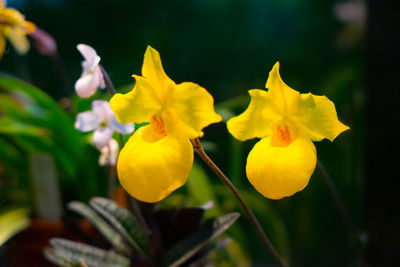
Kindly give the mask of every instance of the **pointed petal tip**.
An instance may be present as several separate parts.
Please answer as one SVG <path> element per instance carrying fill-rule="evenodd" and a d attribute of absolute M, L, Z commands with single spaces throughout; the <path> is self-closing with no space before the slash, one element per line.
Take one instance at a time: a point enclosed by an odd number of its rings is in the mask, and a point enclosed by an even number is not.
<path fill-rule="evenodd" d="M 281 80 L 280 74 L 279 72 L 280 64 L 278 60 L 274 65 L 270 72 L 269 73 L 267 81 L 265 85 L 265 88 L 269 88 L 271 86 L 272 80 L 274 80 L 275 77 L 278 77 L 279 80 Z"/>
<path fill-rule="evenodd" d="M 350 130 L 350 127 L 344 124 L 339 121 L 339 125 L 337 127 L 336 135 L 335 135 L 331 138 L 327 138 L 332 142 L 342 133 L 346 131 Z"/>
<path fill-rule="evenodd" d="M 150 45 L 147 45 L 145 53 L 145 55 L 148 53 L 154 53 L 159 55 L 159 52 L 154 48 Z"/>

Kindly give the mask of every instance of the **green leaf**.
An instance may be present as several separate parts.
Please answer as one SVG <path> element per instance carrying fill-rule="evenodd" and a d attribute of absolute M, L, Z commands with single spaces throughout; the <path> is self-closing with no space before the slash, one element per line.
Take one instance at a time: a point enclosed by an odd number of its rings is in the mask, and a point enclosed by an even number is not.
<path fill-rule="evenodd" d="M 89 220 L 95 227 L 111 244 L 117 251 L 125 255 L 130 255 L 131 249 L 127 246 L 119 232 L 115 230 L 102 218 L 91 208 L 85 204 L 77 201 L 72 201 L 74 202 L 69 203 L 68 208 L 78 213 Z"/>
<path fill-rule="evenodd" d="M 214 244 L 206 248 L 204 252 L 204 255 L 208 255 L 207 254 L 217 250 L 224 247 L 232 242 L 232 239 L 229 237 L 227 237 L 220 240 Z"/>
<path fill-rule="evenodd" d="M 47 151 L 55 155 L 58 165 L 61 169 L 62 173 L 66 173 L 70 178 L 75 178 L 79 162 L 77 159 L 82 156 L 84 147 L 80 133 L 74 127 L 73 121 L 67 113 L 51 97 L 41 90 L 25 82 L 9 77 L 0 76 L 0 90 L 2 91 L 0 99 L 0 113 L 3 113 L 18 126 L 18 124 L 29 125 L 33 127 L 40 128 L 49 135 L 44 145 L 43 136 L 33 136 L 29 135 L 29 141 L 36 150 Z M 31 134 L 33 130 L 17 129 L 16 130 L 25 132 Z"/>
<path fill-rule="evenodd" d="M 242 189 L 238 189 L 239 193 L 249 207 L 251 207 L 253 211 L 277 250 L 283 261 L 290 262 L 290 244 L 286 227 L 284 222 L 276 212 L 268 199 L 265 198 L 248 190 Z M 235 206 L 240 209 L 240 204 L 231 198 L 232 194 L 225 185 L 214 185 L 214 191 L 224 199 L 224 205 L 229 206 Z M 233 229 L 234 227 L 230 230 L 238 230 L 231 232 L 237 241 L 242 243 L 253 242 L 252 238 L 254 237 L 255 232 L 252 228 L 250 234 L 243 230 L 244 224 L 241 224 L 239 229 Z M 255 242 L 261 245 L 261 240 L 257 239 Z"/>
<path fill-rule="evenodd" d="M 128 210 L 117 205 L 115 202 L 105 198 L 96 197 L 91 199 L 90 204 L 94 209 L 108 220 L 126 239 L 137 251 L 143 255 L 145 259 L 151 262 L 150 257 L 151 253 L 149 240 L 145 232 L 136 217 Z"/>
<path fill-rule="evenodd" d="M 243 96 L 238 96 L 219 103 L 215 105 L 215 109 L 217 110 L 222 109 L 227 109 L 231 110 L 241 107 L 247 106 L 250 101 L 250 96 L 248 95 L 241 95 Z"/>
<path fill-rule="evenodd" d="M 47 247 L 47 248 L 44 249 L 43 253 L 46 259 L 52 263 L 59 266 L 64 267 L 70 267 L 74 265 L 74 264 L 63 257 L 63 254 L 61 253 L 57 250 L 56 249 Z"/>
<path fill-rule="evenodd" d="M 178 266 L 183 263 L 198 252 L 204 247 L 206 246 L 209 241 L 221 234 L 229 228 L 239 217 L 239 213 L 234 212 L 217 218 L 211 219 L 202 224 L 198 230 L 178 242 L 165 252 L 162 262 L 164 266 Z"/>
<path fill-rule="evenodd" d="M 42 128 L 31 125 L 18 122 L 11 120 L 13 119 L 7 118 L 0 118 L 0 134 L 11 135 L 33 136 L 35 137 L 44 138 L 47 134 L 46 130 Z"/>
<path fill-rule="evenodd" d="M 205 211 L 213 207 L 213 201 L 209 201 L 202 206 L 194 207 L 182 207 L 171 209 L 160 209 L 155 211 L 153 215 L 157 222 L 161 233 L 164 245 L 167 247 L 175 243 L 186 236 L 197 230 L 203 218 L 203 215 Z"/>
<path fill-rule="evenodd" d="M 0 215 L 0 247 L 8 240 L 16 234 L 24 230 L 28 227 L 30 223 L 29 214 L 29 209 L 25 208 L 16 208 L 18 209 L 13 209 L 6 212 Z"/>
<path fill-rule="evenodd" d="M 50 240 L 51 248 L 45 250 L 45 256 L 51 261 L 62 266 L 68 266 L 67 263 L 73 266 L 79 266 L 84 262 L 87 266 L 96 267 L 122 267 L 129 266 L 130 262 L 129 259 L 114 252 L 101 249 L 88 245 L 60 238 L 54 238 Z"/>
<path fill-rule="evenodd" d="M 209 181 L 210 181 L 206 173 L 202 167 L 198 163 L 194 162 L 193 166 L 189 175 L 189 178 L 186 184 L 187 187 L 194 205 L 200 205 L 210 200 L 214 202 L 214 207 L 208 211 L 207 210 L 207 215 L 212 216 L 218 216 L 222 214 L 220 207 L 219 209 L 217 198 L 215 194 L 212 186 Z"/>

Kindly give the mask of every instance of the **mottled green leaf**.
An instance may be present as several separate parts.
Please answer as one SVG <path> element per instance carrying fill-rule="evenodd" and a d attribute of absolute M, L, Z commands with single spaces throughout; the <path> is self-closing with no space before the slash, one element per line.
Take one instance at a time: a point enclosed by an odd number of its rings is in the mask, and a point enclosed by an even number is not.
<path fill-rule="evenodd" d="M 130 255 L 131 250 L 124 241 L 120 233 L 113 228 L 100 216 L 91 208 L 85 204 L 77 201 L 72 201 L 74 202 L 69 203 L 68 208 L 78 213 L 82 216 L 88 219 L 95 227 L 111 244 L 117 251 L 125 255 Z"/>
<path fill-rule="evenodd" d="M 143 229 L 136 217 L 128 210 L 117 205 L 115 202 L 105 198 L 96 197 L 96 198 L 91 199 L 90 204 L 94 209 L 108 220 L 123 236 L 132 246 L 148 260 L 150 261 L 150 254 L 151 256 L 149 239 Z"/>
<path fill-rule="evenodd" d="M 114 252 L 101 249 L 81 243 L 59 238 L 54 238 L 49 241 L 52 246 L 50 249 L 45 250 L 45 254 L 48 259 L 53 262 L 61 265 L 59 266 L 69 266 L 67 265 L 62 265 L 68 263 L 74 266 L 79 266 L 84 262 L 87 266 L 94 267 L 122 267 L 129 266 L 130 262 L 129 259 Z"/>

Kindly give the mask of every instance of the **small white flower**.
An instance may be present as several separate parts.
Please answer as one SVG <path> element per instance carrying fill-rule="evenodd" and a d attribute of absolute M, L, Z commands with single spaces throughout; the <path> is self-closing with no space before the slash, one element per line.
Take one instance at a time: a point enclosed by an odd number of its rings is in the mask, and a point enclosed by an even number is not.
<path fill-rule="evenodd" d="M 94 94 L 98 88 L 105 89 L 105 83 L 103 75 L 99 66 L 100 58 L 92 47 L 84 44 L 78 44 L 77 48 L 85 59 L 82 63 L 83 70 L 81 76 L 75 84 L 75 89 L 78 95 L 83 98 L 87 98 Z"/>
<path fill-rule="evenodd" d="M 95 130 L 92 137 L 93 143 L 97 149 L 101 150 L 105 146 L 107 145 L 112 137 L 112 135 L 115 130 L 122 134 L 128 134 L 133 132 L 134 128 L 134 123 L 122 124 L 117 121 L 108 101 L 100 100 L 94 100 L 92 103 L 92 110 L 84 112 L 78 114 L 75 124 L 75 128 L 83 132 Z"/>
<path fill-rule="evenodd" d="M 110 139 L 108 144 L 102 148 L 101 147 L 100 154 L 101 152 L 99 159 L 99 165 L 103 166 L 107 165 L 114 166 L 116 165 L 117 157 L 118 157 L 119 147 L 118 142 L 114 139 Z"/>

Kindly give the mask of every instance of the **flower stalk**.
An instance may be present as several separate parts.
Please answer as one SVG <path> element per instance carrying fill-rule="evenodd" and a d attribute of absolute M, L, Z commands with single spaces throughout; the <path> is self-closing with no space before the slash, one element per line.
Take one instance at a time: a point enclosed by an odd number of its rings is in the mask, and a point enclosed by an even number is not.
<path fill-rule="evenodd" d="M 288 266 L 280 257 L 278 253 L 275 248 L 266 234 L 263 230 L 259 222 L 255 216 L 252 210 L 247 206 L 236 188 L 228 178 L 219 168 L 209 157 L 205 152 L 198 137 L 197 139 L 191 139 L 194 149 L 196 149 L 198 154 L 202 159 L 209 167 L 220 179 L 231 191 L 238 201 L 242 207 L 246 215 L 250 220 L 261 239 L 266 249 L 271 253 L 274 258 L 279 264 L 281 266 Z"/>
<path fill-rule="evenodd" d="M 116 91 L 114 86 L 107 72 L 101 64 L 99 64 L 99 69 L 100 67 L 101 72 L 103 75 L 106 87 L 110 95 L 112 96 L 116 94 Z M 119 132 L 118 136 L 118 140 L 120 148 L 121 149 L 123 148 L 124 144 L 122 133 L 121 135 Z"/>
<path fill-rule="evenodd" d="M 115 187 L 116 173 L 116 166 L 114 165 L 109 165 L 108 168 L 108 184 L 109 198 L 112 200 L 114 200 L 114 191 Z"/>
<path fill-rule="evenodd" d="M 107 72 L 101 64 L 99 64 L 100 69 L 103 75 L 106 86 L 107 89 L 111 96 L 112 96 L 117 93 L 116 92 L 115 88 Z"/>
<path fill-rule="evenodd" d="M 355 226 L 354 222 L 347 209 L 345 205 L 343 200 L 339 194 L 328 173 L 326 169 L 322 163 L 318 159 L 317 161 L 317 165 L 320 175 L 327 186 L 332 197 L 342 216 L 343 217 L 349 232 L 354 233 L 356 229 Z"/>

